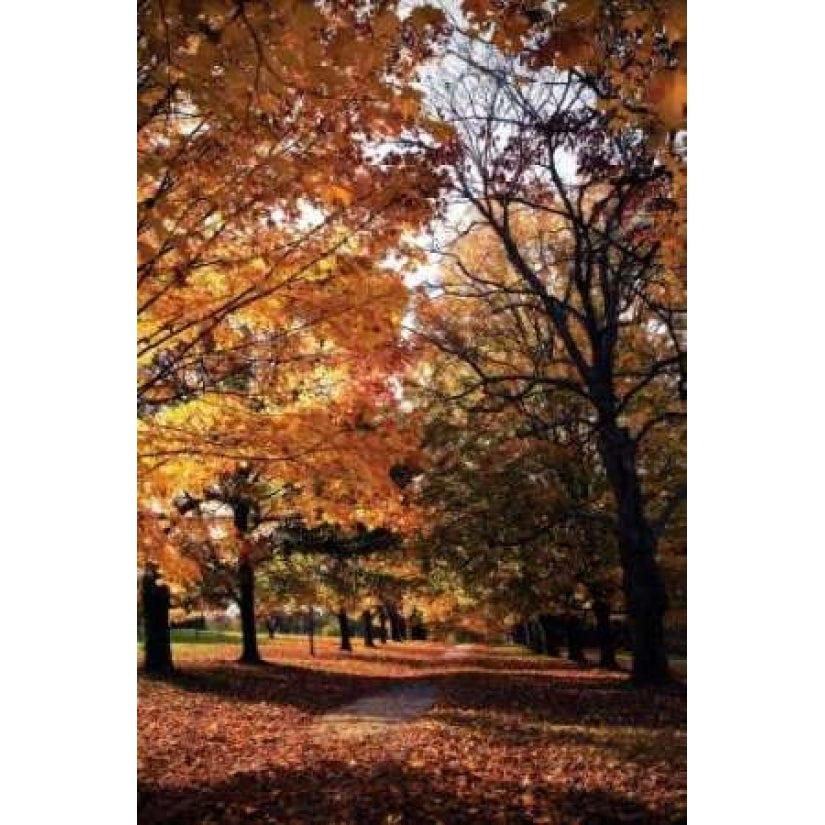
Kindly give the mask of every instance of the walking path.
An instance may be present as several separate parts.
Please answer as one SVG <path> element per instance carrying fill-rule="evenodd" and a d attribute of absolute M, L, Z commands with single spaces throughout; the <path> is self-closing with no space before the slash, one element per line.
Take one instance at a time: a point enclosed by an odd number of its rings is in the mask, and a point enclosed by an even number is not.
<path fill-rule="evenodd" d="M 429 681 L 415 681 L 362 698 L 320 716 L 313 724 L 313 732 L 322 738 L 332 735 L 347 739 L 357 739 L 384 732 L 390 727 L 412 721 L 429 711 L 436 702 L 437 688 Z M 459 645 L 446 650 L 441 657 L 447 659 L 461 659 L 469 655 L 470 645 Z"/>
<path fill-rule="evenodd" d="M 416 682 L 367 696 L 322 715 L 313 725 L 314 733 L 323 737 L 333 735 L 348 739 L 359 739 L 363 737 L 385 732 L 390 727 L 413 720 L 424 714 L 436 703 L 436 688 L 430 682 Z"/>

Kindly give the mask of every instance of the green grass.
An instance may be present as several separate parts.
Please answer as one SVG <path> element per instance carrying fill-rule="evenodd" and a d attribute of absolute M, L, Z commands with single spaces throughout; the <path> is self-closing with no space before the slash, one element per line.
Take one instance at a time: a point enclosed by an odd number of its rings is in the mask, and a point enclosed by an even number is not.
<path fill-rule="evenodd" d="M 184 644 L 207 645 L 236 644 L 241 645 L 241 632 L 233 630 L 208 630 L 174 629 L 170 632 L 172 645 Z M 305 644 L 307 638 L 305 634 L 277 634 L 274 641 L 280 643 L 288 642 L 292 640 L 297 640 Z M 270 642 L 269 637 L 267 633 L 257 633 L 259 643 Z M 139 632 L 137 640 L 139 648 L 143 646 L 143 634 Z"/>
<path fill-rule="evenodd" d="M 241 635 L 239 631 L 174 629 L 171 632 L 171 640 L 173 644 L 212 644 L 237 643 L 240 641 Z M 143 643 L 142 634 L 138 634 L 138 643 L 141 647 Z"/>

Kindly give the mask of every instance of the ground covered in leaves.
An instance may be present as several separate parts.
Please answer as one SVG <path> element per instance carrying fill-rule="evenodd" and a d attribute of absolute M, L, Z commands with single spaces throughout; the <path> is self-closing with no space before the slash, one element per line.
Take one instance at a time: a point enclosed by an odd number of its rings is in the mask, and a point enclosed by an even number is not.
<path fill-rule="evenodd" d="M 674 823 L 686 821 L 686 694 L 684 682 L 660 689 L 634 690 L 623 675 L 576 669 L 562 661 L 531 656 L 515 649 L 476 646 L 460 653 L 432 643 L 406 643 L 340 654 L 333 640 L 321 640 L 318 657 L 310 658 L 303 639 L 280 639 L 261 645 L 266 667 L 236 665 L 237 647 L 181 644 L 174 649 L 179 672 L 169 680 L 138 679 L 138 822 L 142 825 L 170 825 L 250 823 L 316 823 L 320 825 L 474 823 L 605 825 L 612 823 Z M 417 687 L 434 692 L 435 703 L 421 715 L 389 725 L 366 725 L 362 732 L 340 720 L 335 710 L 366 697 Z"/>

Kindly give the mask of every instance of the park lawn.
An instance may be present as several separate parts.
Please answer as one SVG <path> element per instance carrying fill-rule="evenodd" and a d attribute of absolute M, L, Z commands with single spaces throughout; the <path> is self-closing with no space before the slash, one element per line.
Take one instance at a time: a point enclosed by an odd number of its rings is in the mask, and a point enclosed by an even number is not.
<path fill-rule="evenodd" d="M 318 657 L 310 659 L 304 638 L 280 638 L 262 643 L 262 654 L 271 664 L 259 668 L 237 665 L 238 645 L 178 644 L 174 651 L 180 673 L 168 681 L 138 678 L 138 821 L 143 825 L 204 823 L 315 823 L 327 825 L 425 823 L 576 823 L 582 825 L 685 822 L 686 812 L 686 699 L 684 682 L 661 689 L 634 690 L 623 675 L 576 669 L 566 663 L 509 650 L 477 646 L 459 656 L 444 656 L 446 646 L 430 643 L 405 643 L 341 654 L 334 639 L 317 639 Z M 363 739 L 319 733 L 312 726 L 322 712 L 410 681 L 427 680 L 437 688 L 437 703 L 425 716 Z"/>

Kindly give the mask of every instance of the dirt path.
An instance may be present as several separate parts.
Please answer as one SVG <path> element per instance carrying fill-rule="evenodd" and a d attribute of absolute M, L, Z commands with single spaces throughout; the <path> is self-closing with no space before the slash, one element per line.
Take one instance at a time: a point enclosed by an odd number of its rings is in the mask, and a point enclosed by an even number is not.
<path fill-rule="evenodd" d="M 468 657 L 470 653 L 474 648 L 474 646 L 470 644 L 460 644 L 451 647 L 442 654 L 441 658 L 454 660 L 455 659 L 460 659 Z"/>
<path fill-rule="evenodd" d="M 437 692 L 435 686 L 428 682 L 414 682 L 409 684 L 368 696 L 324 714 L 313 725 L 313 733 L 322 737 L 335 736 L 348 739 L 357 739 L 385 732 L 390 728 L 418 718 L 425 713 L 435 704 Z"/>
<path fill-rule="evenodd" d="M 428 681 L 412 681 L 388 690 L 359 699 L 320 716 L 313 724 L 313 733 L 320 737 L 336 736 L 347 739 L 357 739 L 385 732 L 392 727 L 414 720 L 428 712 L 436 702 L 437 692 L 435 685 Z M 457 645 L 444 652 L 440 658 L 454 660 L 468 657 L 472 645 Z"/>

